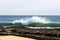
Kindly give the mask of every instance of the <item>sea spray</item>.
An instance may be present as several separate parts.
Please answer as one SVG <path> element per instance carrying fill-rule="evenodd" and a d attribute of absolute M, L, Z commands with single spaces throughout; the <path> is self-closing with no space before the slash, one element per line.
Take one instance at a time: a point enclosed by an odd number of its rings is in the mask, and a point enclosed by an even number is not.
<path fill-rule="evenodd" d="M 50 23 L 51 21 L 43 17 L 34 16 L 30 18 L 19 19 L 21 20 L 16 20 L 12 22 L 13 24 L 16 23 L 22 23 L 24 25 L 28 25 L 30 23 L 34 22 L 45 23 Z"/>

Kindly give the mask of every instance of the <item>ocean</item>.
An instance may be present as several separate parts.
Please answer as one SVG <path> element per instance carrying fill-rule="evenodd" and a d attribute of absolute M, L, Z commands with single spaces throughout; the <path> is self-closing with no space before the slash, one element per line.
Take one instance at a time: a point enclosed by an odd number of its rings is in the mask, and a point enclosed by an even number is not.
<path fill-rule="evenodd" d="M 60 16 L 55 15 L 57 16 L 49 15 L 0 15 L 0 23 L 2 26 L 4 25 L 7 26 L 6 24 L 1 24 L 2 23 L 14 23 L 12 24 L 17 23 L 23 23 L 21 24 L 26 25 L 32 22 L 36 22 L 43 23 L 60 23 Z"/>
<path fill-rule="evenodd" d="M 0 23 L 10 23 L 16 20 L 18 20 L 27 18 L 31 18 L 35 15 L 30 16 L 32 15 L 19 15 L 21 16 L 15 15 L 0 15 Z M 45 19 L 49 20 L 53 22 L 57 22 L 60 23 L 60 16 L 50 16 L 46 15 L 48 16 L 41 16 L 43 15 L 37 17 L 47 18 Z M 36 14 L 35 16 L 37 16 Z"/>

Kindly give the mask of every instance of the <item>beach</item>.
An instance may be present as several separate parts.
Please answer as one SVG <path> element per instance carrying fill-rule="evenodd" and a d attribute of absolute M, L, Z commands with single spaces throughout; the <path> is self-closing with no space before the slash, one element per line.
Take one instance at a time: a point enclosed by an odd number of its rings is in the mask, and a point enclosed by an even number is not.
<path fill-rule="evenodd" d="M 18 36 L 14 36 L 8 35 L 10 36 L 0 36 L 0 40 L 35 40 L 35 39 L 23 37 Z"/>

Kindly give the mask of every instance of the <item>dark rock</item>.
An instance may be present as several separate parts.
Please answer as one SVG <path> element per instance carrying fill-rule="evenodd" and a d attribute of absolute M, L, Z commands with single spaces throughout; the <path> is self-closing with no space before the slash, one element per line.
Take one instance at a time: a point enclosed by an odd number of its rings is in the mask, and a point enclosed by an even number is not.
<path fill-rule="evenodd" d="M 5 30 L 6 34 L 13 35 L 21 35 L 19 36 L 23 35 L 21 36 L 26 36 L 38 39 L 41 39 L 48 40 L 46 39 L 50 40 L 54 40 L 52 39 L 56 40 L 59 39 L 60 40 L 60 28 L 58 29 L 29 29 L 24 27 L 16 26 L 12 26 L 10 27 L 4 28 L 2 27 L 0 28 L 2 33 L 2 30 Z"/>

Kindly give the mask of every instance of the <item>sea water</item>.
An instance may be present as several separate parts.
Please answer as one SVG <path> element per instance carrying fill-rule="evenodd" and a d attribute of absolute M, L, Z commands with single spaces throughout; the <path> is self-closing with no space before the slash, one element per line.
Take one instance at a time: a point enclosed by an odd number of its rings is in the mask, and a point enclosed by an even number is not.
<path fill-rule="evenodd" d="M 49 15 L 0 15 L 0 23 L 13 23 L 14 24 L 15 23 L 19 23 L 19 22 L 23 24 L 23 25 L 27 25 L 32 22 L 36 22 L 43 23 L 60 23 L 60 16 L 55 15 L 57 16 Z M 6 24 L 4 24 L 4 25 L 5 25 Z"/>

